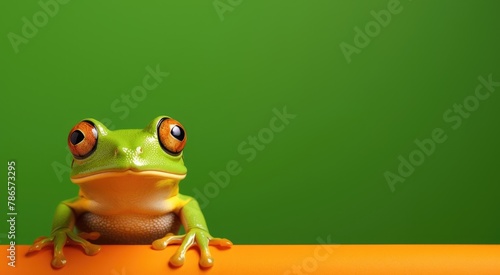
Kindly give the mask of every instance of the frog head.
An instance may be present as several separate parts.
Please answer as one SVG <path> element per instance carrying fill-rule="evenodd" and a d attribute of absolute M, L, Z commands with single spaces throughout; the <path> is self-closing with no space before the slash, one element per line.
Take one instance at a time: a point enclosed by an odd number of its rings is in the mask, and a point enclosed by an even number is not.
<path fill-rule="evenodd" d="M 71 130 L 68 136 L 68 145 L 73 157 L 71 179 L 74 183 L 79 184 L 94 182 L 112 181 L 114 178 L 123 181 L 127 178 L 134 177 L 140 179 L 148 179 L 156 183 L 161 182 L 177 182 L 185 177 L 187 171 L 183 161 L 183 151 L 187 137 L 184 127 L 176 120 L 167 116 L 158 116 L 143 129 L 110 130 L 100 122 L 91 118 L 83 120 L 75 125 Z"/>

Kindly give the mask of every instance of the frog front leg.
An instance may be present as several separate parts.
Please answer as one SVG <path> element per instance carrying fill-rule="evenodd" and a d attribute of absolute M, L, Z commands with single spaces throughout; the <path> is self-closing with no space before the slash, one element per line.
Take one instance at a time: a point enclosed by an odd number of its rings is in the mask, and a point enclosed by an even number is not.
<path fill-rule="evenodd" d="M 205 268 L 213 266 L 214 261 L 209 250 L 209 245 L 217 245 L 223 247 L 230 247 L 233 243 L 227 239 L 221 238 L 215 238 L 210 235 L 206 222 L 199 206 L 196 200 L 190 197 L 182 195 L 178 195 L 188 201 L 179 211 L 180 218 L 186 232 L 184 235 L 175 235 L 171 233 L 168 234 L 163 238 L 156 240 L 152 243 L 152 248 L 159 250 L 165 249 L 168 244 L 180 244 L 180 245 L 175 254 L 171 257 L 169 262 L 174 266 L 183 266 L 185 259 L 185 255 L 188 249 L 195 244 L 198 245 L 200 252 L 200 258 L 199 265 Z"/>
<path fill-rule="evenodd" d="M 87 255 L 94 255 L 100 251 L 100 246 L 88 242 L 87 239 L 92 240 L 98 239 L 99 235 L 97 232 L 76 234 L 73 230 L 75 222 L 76 216 L 72 208 L 63 202 L 57 206 L 53 221 L 53 224 L 51 234 L 47 237 L 43 236 L 36 239 L 31 247 L 29 248 L 28 253 L 38 251 L 47 246 L 53 245 L 53 258 L 51 264 L 54 268 L 62 268 L 66 263 L 66 259 L 63 253 L 63 248 L 66 244 L 73 245 L 78 245 L 82 247 Z"/>

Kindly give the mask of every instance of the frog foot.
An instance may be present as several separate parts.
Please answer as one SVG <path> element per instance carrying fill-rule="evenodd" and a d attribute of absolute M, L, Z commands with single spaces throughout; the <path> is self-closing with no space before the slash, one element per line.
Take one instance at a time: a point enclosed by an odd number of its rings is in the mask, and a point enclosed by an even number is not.
<path fill-rule="evenodd" d="M 163 250 L 170 244 L 181 244 L 177 251 L 170 259 L 170 264 L 176 267 L 183 266 L 185 259 L 185 255 L 188 249 L 195 244 L 198 245 L 200 252 L 200 258 L 199 265 L 204 268 L 208 268 L 213 266 L 214 262 L 209 249 L 209 245 L 214 245 L 227 248 L 232 246 L 232 242 L 227 239 L 221 238 L 214 238 L 205 230 L 197 228 L 193 228 L 183 235 L 175 235 L 171 233 L 168 234 L 163 238 L 154 241 L 152 244 L 153 249 L 159 250 Z"/>
<path fill-rule="evenodd" d="M 37 238 L 29 249 L 27 253 L 36 252 L 47 246 L 53 245 L 54 249 L 53 259 L 51 263 L 52 267 L 58 269 L 63 267 L 66 263 L 66 259 L 63 253 L 63 248 L 66 244 L 71 245 L 78 245 L 82 247 L 86 255 L 93 255 L 97 254 L 100 250 L 100 246 L 91 243 L 86 240 L 94 240 L 99 237 L 99 233 L 95 232 L 88 233 L 82 232 L 78 234 L 74 233 L 71 229 L 67 228 L 61 228 L 52 232 L 50 236 L 46 237 L 45 236 Z"/>

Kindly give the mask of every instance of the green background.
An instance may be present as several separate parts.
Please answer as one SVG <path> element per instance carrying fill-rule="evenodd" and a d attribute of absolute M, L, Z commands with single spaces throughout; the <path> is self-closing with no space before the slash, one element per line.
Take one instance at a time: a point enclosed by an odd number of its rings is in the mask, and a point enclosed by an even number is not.
<path fill-rule="evenodd" d="M 401 1 L 401 13 L 392 15 L 390 22 L 348 64 L 339 46 L 342 41 L 354 45 L 355 27 L 363 29 L 373 18 L 369 11 L 387 9 L 388 1 L 243 1 L 220 18 L 211 1 L 72 1 L 59 7 L 59 12 L 15 53 L 7 35 L 11 32 L 22 35 L 23 17 L 30 19 L 42 8 L 34 1 L 1 1 L 0 58 L 2 105 L 2 158 L 5 172 L 8 160 L 16 160 L 17 182 L 17 243 L 26 244 L 50 232 L 52 216 L 58 202 L 76 195 L 78 190 L 64 172 L 60 181 L 52 166 L 54 162 L 66 164 L 66 138 L 71 127 L 83 118 L 110 119 L 114 128 L 143 128 L 156 116 L 164 114 L 177 118 L 186 128 L 190 137 L 184 154 L 189 176 L 181 183 L 181 193 L 194 196 L 194 187 L 201 191 L 211 180 L 209 171 L 222 171 L 230 160 L 237 160 L 243 169 L 203 209 L 212 234 L 230 239 L 237 244 L 316 243 L 318 237 L 340 243 L 500 243 L 500 210 L 499 137 L 500 94 L 494 93 L 454 131 L 443 119 L 444 112 L 474 93 L 479 77 L 491 74 L 494 81 L 500 81 L 499 4 L 492 1 Z M 403 182 L 396 185 L 392 193 L 383 174 L 387 171 L 397 173 L 399 155 L 406 157 L 417 148 L 413 141 L 430 137 L 434 128 L 443 128 L 448 138 Z M 282 110 L 286 105 L 288 113 L 298 115 L 249 163 L 237 149 L 240 144 L 269 125 L 274 109 Z M 170 75 L 124 116 L 110 106 L 140 84 L 148 66 L 157 66 Z M 0 197 L 3 220 L 7 218 L 5 178 Z M 7 223 L 0 225 L 1 243 L 6 243 Z"/>

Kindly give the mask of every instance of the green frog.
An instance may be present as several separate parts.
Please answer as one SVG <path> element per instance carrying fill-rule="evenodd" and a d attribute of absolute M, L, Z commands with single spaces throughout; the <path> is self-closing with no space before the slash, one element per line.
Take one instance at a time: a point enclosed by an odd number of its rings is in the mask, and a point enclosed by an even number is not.
<path fill-rule="evenodd" d="M 85 119 L 74 126 L 69 133 L 67 142 L 73 157 L 71 173 L 71 181 L 79 186 L 79 193 L 76 197 L 63 201 L 57 206 L 50 236 L 37 238 L 28 252 L 37 251 L 47 246 L 53 246 L 53 258 L 51 263 L 54 268 L 61 268 L 67 263 L 62 249 L 66 245 L 80 245 L 88 256 L 99 252 L 101 248 L 98 244 L 152 244 L 152 249 L 163 250 L 170 244 L 181 244 L 170 260 L 172 266 L 183 266 L 186 251 L 195 244 L 199 246 L 200 254 L 199 266 L 210 267 L 214 264 L 208 245 L 216 245 L 229 248 L 232 244 L 228 239 L 212 237 L 197 201 L 191 197 L 179 193 L 179 182 L 185 178 L 187 171 L 183 159 L 183 151 L 187 138 L 186 129 L 176 120 L 167 116 L 158 116 L 143 129 L 108 130 L 102 123 L 94 119 Z M 177 235 L 181 225 L 187 234 Z"/>

